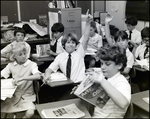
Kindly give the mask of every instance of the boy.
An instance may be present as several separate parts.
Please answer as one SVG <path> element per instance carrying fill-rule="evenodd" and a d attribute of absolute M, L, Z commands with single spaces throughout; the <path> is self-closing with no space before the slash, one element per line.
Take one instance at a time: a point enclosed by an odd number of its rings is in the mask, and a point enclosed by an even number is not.
<path fill-rule="evenodd" d="M 124 48 L 126 50 L 127 62 L 127 66 L 123 69 L 125 70 L 121 72 L 127 79 L 128 81 L 130 77 L 129 78 L 129 73 L 132 68 L 132 67 L 134 63 L 134 57 L 133 55 L 128 48 L 128 36 L 126 32 L 124 31 L 117 31 L 114 37 L 114 39 L 112 39 L 111 35 L 110 37 L 109 23 L 112 19 L 112 16 L 109 14 L 107 14 L 107 16 L 105 20 L 106 36 L 106 40 L 107 40 L 109 45 L 112 45 L 116 43 L 119 47 Z"/>
<path fill-rule="evenodd" d="M 20 28 L 16 28 L 14 32 L 15 41 L 12 42 L 5 47 L 1 50 L 1 59 L 4 58 L 7 60 L 11 60 L 10 54 L 11 55 L 12 54 L 12 50 L 14 47 L 16 43 L 21 42 L 25 42 L 26 48 L 27 46 L 27 58 L 31 57 L 30 56 L 30 53 L 31 49 L 30 45 L 24 41 L 25 35 L 25 31 L 24 30 Z"/>
<path fill-rule="evenodd" d="M 149 63 L 149 27 L 146 27 L 142 29 L 141 34 L 142 40 L 142 44 L 138 46 L 135 50 L 135 58 L 140 59 L 138 60 L 147 59 Z"/>
<path fill-rule="evenodd" d="M 92 22 L 92 18 L 89 14 L 88 18 L 87 16 L 86 27 L 82 43 L 79 44 L 79 41 L 75 33 L 69 33 L 64 35 L 62 40 L 62 44 L 65 50 L 66 51 L 58 55 L 55 59 L 46 70 L 45 73 L 44 77 L 43 82 L 47 83 L 48 80 L 50 80 L 49 77 L 51 73 L 56 72 L 59 68 L 62 72 L 62 73 L 66 75 L 66 77 L 73 81 L 74 83 L 78 83 L 82 81 L 84 79 L 85 73 L 85 66 L 84 61 L 85 51 L 87 47 L 88 37 L 89 39 L 90 25 L 91 20 Z M 62 93 L 68 96 L 63 96 L 68 99 L 71 91 L 73 87 L 72 86 L 69 90 L 68 87 L 66 90 L 65 89 L 61 89 L 59 90 L 58 94 Z M 71 65 L 70 63 L 71 68 L 69 71 L 67 70 L 68 58 L 70 59 L 71 57 Z M 60 90 L 64 90 L 66 91 L 61 91 Z M 69 93 L 68 95 L 66 94 L 68 93 Z M 70 73 L 68 72 L 70 71 Z M 67 93 L 65 92 L 67 91 Z"/>
<path fill-rule="evenodd" d="M 59 23 L 54 23 L 52 27 L 51 26 L 52 36 L 52 40 L 50 42 L 50 53 L 49 51 L 50 55 L 53 55 L 55 57 L 59 54 L 65 51 L 61 43 L 61 42 L 63 35 L 64 31 L 64 27 L 62 23 L 58 22 Z"/>
<path fill-rule="evenodd" d="M 136 17 L 132 16 L 127 16 L 126 20 L 125 21 L 127 28 L 127 30 L 126 31 L 129 37 L 128 36 L 129 40 L 129 48 L 132 53 L 133 48 L 141 44 L 141 33 L 134 27 L 136 26 L 138 22 Z"/>
<path fill-rule="evenodd" d="M 92 80 L 96 83 L 100 83 L 100 84 L 109 96 L 110 98 L 103 108 L 95 107 L 94 108 L 94 112 L 92 116 L 94 118 L 123 118 L 130 103 L 131 97 L 131 89 L 130 85 L 126 79 L 120 72 L 123 71 L 126 66 L 126 62 L 127 60 L 124 49 L 122 49 L 116 45 L 112 45 L 112 46 L 107 45 L 101 47 L 97 54 L 100 60 L 101 64 L 102 75 L 101 73 L 99 76 L 99 73 L 93 72 L 89 70 L 89 73 Z"/>

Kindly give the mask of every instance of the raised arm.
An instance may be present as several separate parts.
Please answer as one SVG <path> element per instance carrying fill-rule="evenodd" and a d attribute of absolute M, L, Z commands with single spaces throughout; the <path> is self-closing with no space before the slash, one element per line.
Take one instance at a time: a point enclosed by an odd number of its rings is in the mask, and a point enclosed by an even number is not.
<path fill-rule="evenodd" d="M 86 21 L 86 22 L 85 26 L 86 24 L 85 29 L 83 36 L 83 37 L 82 45 L 85 51 L 87 48 L 87 44 L 89 39 L 90 29 L 90 22 L 93 21 L 93 16 L 88 14 L 89 10 L 88 8 L 86 15 L 87 16 Z"/>
<path fill-rule="evenodd" d="M 108 13 L 105 19 L 105 31 L 106 39 L 109 45 L 112 45 L 113 43 L 113 39 L 111 37 L 109 24 L 110 22 L 113 18 L 113 16 L 112 16 Z"/>

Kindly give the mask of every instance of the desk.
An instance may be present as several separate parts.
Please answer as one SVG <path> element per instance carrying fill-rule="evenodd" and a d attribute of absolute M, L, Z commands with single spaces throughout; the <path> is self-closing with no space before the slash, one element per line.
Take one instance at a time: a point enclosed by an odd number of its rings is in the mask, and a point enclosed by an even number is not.
<path fill-rule="evenodd" d="M 91 117 L 88 111 L 82 102 L 82 100 L 78 98 L 74 99 L 67 100 L 59 101 L 49 103 L 39 104 L 36 105 L 37 110 L 41 117 L 44 118 L 44 117 L 41 112 L 43 109 L 54 108 L 68 105 L 69 104 L 75 103 L 75 104 L 79 109 L 85 113 L 84 119 L 85 118 L 91 118 Z"/>
<path fill-rule="evenodd" d="M 149 90 L 145 91 L 143 91 L 138 93 L 132 94 L 132 96 L 131 100 L 133 104 L 134 108 L 134 110 L 135 114 L 139 116 L 140 117 L 149 117 L 149 104 L 145 102 L 142 98 L 149 97 Z"/>
<path fill-rule="evenodd" d="M 70 80 L 67 80 L 63 81 L 59 81 L 47 83 L 47 85 L 49 85 L 51 87 L 55 87 L 67 85 L 72 84 L 74 84 L 74 82 Z"/>

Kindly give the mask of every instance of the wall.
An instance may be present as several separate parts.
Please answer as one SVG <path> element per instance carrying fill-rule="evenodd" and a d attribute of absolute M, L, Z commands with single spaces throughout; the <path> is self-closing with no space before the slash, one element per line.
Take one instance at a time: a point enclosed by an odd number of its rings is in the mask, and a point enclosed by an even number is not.
<path fill-rule="evenodd" d="M 125 19 L 125 13 L 126 5 L 126 1 L 106 1 L 106 11 L 110 13 L 110 14 L 114 16 L 113 19 L 110 24 L 114 25 L 121 30 L 125 30 L 126 28 L 126 24 L 124 23 Z M 138 23 L 136 27 L 137 30 L 141 31 L 145 26 L 149 26 L 149 22 L 143 21 L 138 21 Z"/>

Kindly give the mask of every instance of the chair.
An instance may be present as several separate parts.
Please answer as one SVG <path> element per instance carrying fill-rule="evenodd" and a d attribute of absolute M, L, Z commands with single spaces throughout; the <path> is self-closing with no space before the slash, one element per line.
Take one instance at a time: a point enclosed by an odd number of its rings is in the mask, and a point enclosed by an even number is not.
<path fill-rule="evenodd" d="M 132 102 L 131 102 L 125 114 L 124 118 L 133 118 L 134 114 L 134 110 Z"/>
<path fill-rule="evenodd" d="M 38 80 L 34 80 L 33 83 L 34 91 L 36 95 L 36 99 L 35 103 L 39 104 L 39 94 L 38 93 L 40 88 L 39 81 Z M 10 113 L 13 114 L 13 118 L 16 118 L 17 113 L 20 113 L 25 111 L 19 111 L 21 112 Z M 9 113 L 5 113 L 4 118 L 8 118 L 7 117 Z"/>

